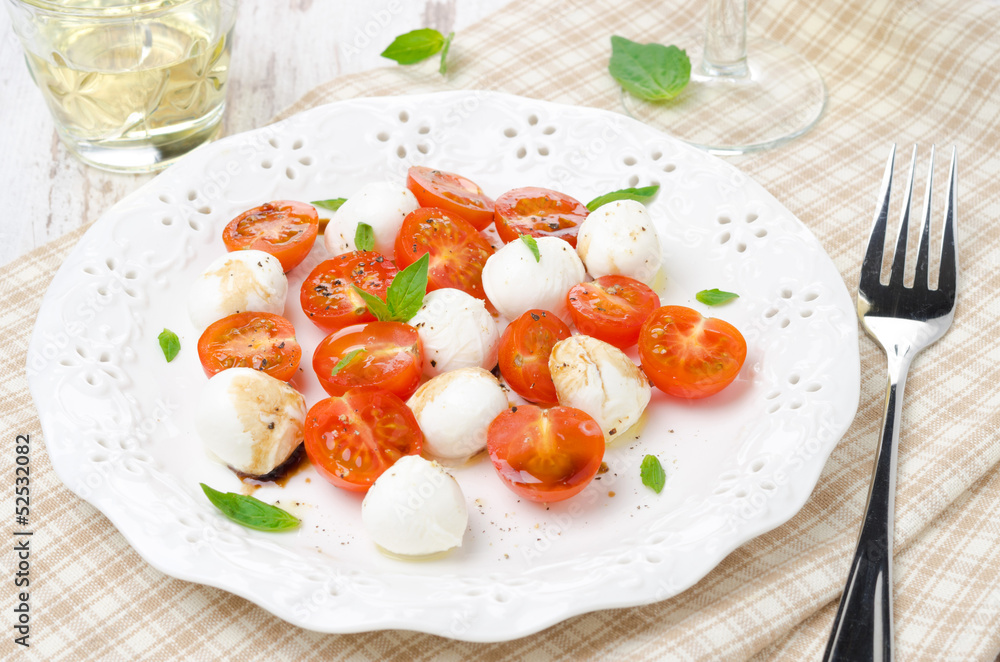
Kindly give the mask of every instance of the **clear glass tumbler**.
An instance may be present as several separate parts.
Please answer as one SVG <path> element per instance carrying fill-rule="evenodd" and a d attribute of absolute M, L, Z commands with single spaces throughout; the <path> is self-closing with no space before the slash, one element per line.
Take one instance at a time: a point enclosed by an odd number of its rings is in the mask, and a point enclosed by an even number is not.
<path fill-rule="evenodd" d="M 88 164 L 111 171 L 140 172 L 156 170 L 218 135 L 224 110 L 232 31 L 236 15 L 236 0 L 5 0 L 16 32 L 24 48 L 28 68 L 51 110 L 59 136 L 67 147 Z"/>

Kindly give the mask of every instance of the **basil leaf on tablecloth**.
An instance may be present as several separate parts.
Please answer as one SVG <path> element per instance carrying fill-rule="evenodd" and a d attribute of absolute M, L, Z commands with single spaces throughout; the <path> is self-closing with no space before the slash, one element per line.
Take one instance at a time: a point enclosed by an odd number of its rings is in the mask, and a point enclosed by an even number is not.
<path fill-rule="evenodd" d="M 439 73 L 443 76 L 446 72 L 447 66 L 446 61 L 450 46 L 455 34 L 453 31 L 449 33 L 445 39 L 441 52 L 439 68 Z"/>
<path fill-rule="evenodd" d="M 414 64 L 424 60 L 440 52 L 445 44 L 445 38 L 439 31 L 429 28 L 422 28 L 398 36 L 380 55 L 393 60 L 402 65 Z"/>
<path fill-rule="evenodd" d="M 165 328 L 158 336 L 159 345 L 167 362 L 171 362 L 177 355 L 180 349 L 180 342 L 178 336 L 173 332 Z"/>
<path fill-rule="evenodd" d="M 642 483 L 657 493 L 661 492 L 665 484 L 666 475 L 657 457 L 647 454 L 642 460 L 640 468 L 640 472 Z"/>
<path fill-rule="evenodd" d="M 230 492 L 226 493 L 217 491 L 201 482 L 202 488 L 210 502 L 218 508 L 226 517 L 243 526 L 257 530 L 270 532 L 287 530 L 297 527 L 300 523 L 299 519 L 278 507 L 263 502 L 253 497 Z"/>
<path fill-rule="evenodd" d="M 721 305 L 739 297 L 739 295 L 735 293 L 720 290 L 716 288 L 708 290 L 702 290 L 695 295 L 697 300 L 702 303 L 711 306 Z"/>
<path fill-rule="evenodd" d="M 535 238 L 529 235 L 521 234 L 520 238 L 527 246 L 537 262 L 540 262 L 540 252 Z"/>
<path fill-rule="evenodd" d="M 332 199 L 312 201 L 310 204 L 314 206 L 319 207 L 333 211 L 337 210 L 346 202 L 346 198 L 335 198 Z"/>
<path fill-rule="evenodd" d="M 665 46 L 653 43 L 647 44 L 640 44 L 619 36 L 611 36 L 612 54 L 609 64 L 609 72 L 627 91 L 639 98 L 651 101 L 661 101 L 670 99 L 678 95 L 684 88 L 690 79 L 691 67 L 690 60 L 685 51 L 674 46 Z"/>
<path fill-rule="evenodd" d="M 586 206 L 589 211 L 594 211 L 601 206 L 607 203 L 620 200 L 634 200 L 646 204 L 655 196 L 659 189 L 659 185 L 655 184 L 647 187 L 631 188 L 626 188 L 607 193 L 591 200 Z"/>

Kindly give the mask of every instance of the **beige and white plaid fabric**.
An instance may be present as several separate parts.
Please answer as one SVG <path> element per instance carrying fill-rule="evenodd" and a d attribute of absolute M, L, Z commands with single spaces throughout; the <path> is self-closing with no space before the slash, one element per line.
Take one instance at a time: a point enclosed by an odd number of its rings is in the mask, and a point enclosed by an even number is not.
<path fill-rule="evenodd" d="M 896 641 L 899 660 L 993 660 L 1000 649 L 1000 304 L 1000 4 L 982 1 L 912 0 L 763 0 L 751 4 L 751 30 L 786 44 L 808 57 L 823 74 L 830 96 L 824 117 L 808 135 L 784 147 L 736 159 L 735 164 L 760 182 L 813 230 L 853 289 L 889 143 L 957 146 L 959 155 L 960 298 L 954 326 L 944 338 L 915 361 L 908 382 L 899 462 L 896 539 Z M 810 501 L 789 523 L 740 547 L 694 588 L 660 604 L 586 614 L 519 641 L 489 645 L 462 643 L 428 635 L 394 631 L 338 636 L 302 631 L 237 596 L 164 576 L 143 562 L 103 516 L 62 487 L 50 468 L 23 375 L 27 339 L 44 290 L 79 232 L 37 250 L 0 273 L 0 326 L 7 343 L 2 362 L 3 480 L 12 484 L 15 433 L 31 433 L 34 536 L 31 649 L 25 652 L 12 643 L 13 582 L 3 578 L 0 658 L 24 655 L 38 660 L 237 659 L 647 659 L 818 659 L 826 640 L 855 540 L 871 468 L 883 401 L 884 359 L 871 340 L 861 338 L 861 404 L 856 420 L 830 458 Z M 673 0 L 521 0 L 455 38 L 448 77 L 439 77 L 432 65 L 381 70 L 334 80 L 304 97 L 288 114 L 336 99 L 460 88 L 487 88 L 563 102 L 620 110 L 619 90 L 606 72 L 611 33 L 649 42 L 700 29 L 702 3 Z M 13 568 L 13 554 L 7 550 L 2 567 Z"/>

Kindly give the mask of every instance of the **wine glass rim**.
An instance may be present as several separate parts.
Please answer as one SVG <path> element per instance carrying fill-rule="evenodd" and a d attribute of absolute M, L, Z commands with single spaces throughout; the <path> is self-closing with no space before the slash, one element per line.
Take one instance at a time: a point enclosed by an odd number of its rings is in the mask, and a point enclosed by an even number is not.
<path fill-rule="evenodd" d="M 119 0 L 114 4 L 105 4 L 101 6 L 86 6 L 83 2 L 81 6 L 72 6 L 64 1 L 52 0 L 11 0 L 16 4 L 42 11 L 55 15 L 64 16 L 94 18 L 133 18 L 164 11 L 173 10 L 202 0 L 141 0 L 137 2 L 133 0 Z"/>

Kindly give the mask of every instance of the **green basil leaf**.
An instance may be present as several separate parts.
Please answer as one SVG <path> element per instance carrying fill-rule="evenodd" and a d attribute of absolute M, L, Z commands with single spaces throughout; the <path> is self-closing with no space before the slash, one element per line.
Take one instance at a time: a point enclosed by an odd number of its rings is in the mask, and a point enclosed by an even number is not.
<path fill-rule="evenodd" d="M 665 46 L 658 44 L 640 44 L 619 36 L 611 36 L 612 54 L 609 64 L 609 72 L 627 91 L 639 98 L 651 101 L 661 101 L 673 98 L 682 91 L 690 79 L 691 67 L 690 61 L 685 51 L 673 46 Z"/>
<path fill-rule="evenodd" d="M 351 351 L 341 358 L 331 371 L 331 376 L 335 376 L 344 368 L 354 360 L 359 353 L 366 351 L 364 348 L 358 348 Z"/>
<path fill-rule="evenodd" d="M 379 321 L 392 321 L 392 315 L 386 303 L 378 297 L 367 292 L 360 288 L 356 285 L 352 284 L 354 291 L 359 294 L 365 302 L 369 311 L 376 316 Z"/>
<path fill-rule="evenodd" d="M 165 328 L 158 336 L 159 345 L 167 362 L 171 362 L 176 357 L 180 350 L 180 342 L 178 336 L 173 332 Z"/>
<path fill-rule="evenodd" d="M 289 513 L 277 507 L 263 502 L 253 497 L 230 492 L 223 493 L 213 489 L 205 484 L 201 483 L 202 488 L 210 502 L 218 508 L 226 517 L 239 524 L 252 529 L 269 532 L 293 529 L 299 525 L 300 520 Z"/>
<path fill-rule="evenodd" d="M 446 60 L 450 47 L 450 46 L 455 34 L 452 30 L 446 37 L 441 52 L 439 68 L 439 74 L 445 75 L 447 67 Z"/>
<path fill-rule="evenodd" d="M 529 235 L 521 234 L 520 238 L 530 250 L 536 261 L 536 263 L 540 262 L 540 254 L 536 239 Z"/>
<path fill-rule="evenodd" d="M 429 253 L 425 253 L 416 261 L 395 275 L 387 290 L 386 302 L 392 320 L 396 321 L 407 322 L 414 316 L 421 307 L 426 291 L 428 279 Z"/>
<path fill-rule="evenodd" d="M 643 459 L 641 463 L 640 470 L 641 479 L 643 484 L 659 494 L 662 490 L 665 484 L 666 475 L 658 458 L 652 455 L 647 454 Z"/>
<path fill-rule="evenodd" d="M 356 250 L 361 251 L 370 251 L 374 249 L 375 241 L 375 236 L 373 228 L 369 224 L 361 222 L 357 227 L 354 239 Z"/>
<path fill-rule="evenodd" d="M 381 56 L 395 61 L 402 65 L 414 64 L 430 57 L 442 50 L 446 39 L 438 30 L 427 28 L 422 28 L 406 33 L 395 38 L 393 42 L 382 52 Z"/>
<path fill-rule="evenodd" d="M 312 201 L 310 204 L 314 206 L 319 207 L 333 211 L 337 210 L 346 202 L 346 198 L 335 198 L 332 199 Z"/>
<path fill-rule="evenodd" d="M 626 188 L 614 191 L 597 197 L 589 202 L 586 206 L 589 211 L 594 211 L 601 206 L 610 202 L 622 200 L 634 200 L 646 204 L 655 196 L 659 189 L 659 185 L 655 184 L 650 186 L 637 188 Z"/>
<path fill-rule="evenodd" d="M 696 299 L 702 303 L 711 306 L 721 305 L 739 297 L 739 295 L 731 292 L 723 291 L 715 288 L 710 290 L 702 290 L 696 294 Z"/>

